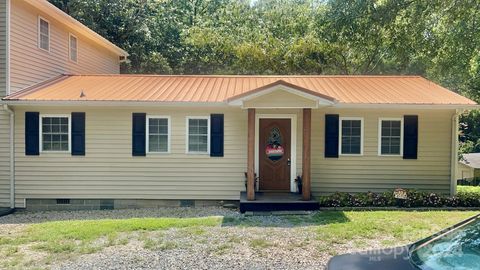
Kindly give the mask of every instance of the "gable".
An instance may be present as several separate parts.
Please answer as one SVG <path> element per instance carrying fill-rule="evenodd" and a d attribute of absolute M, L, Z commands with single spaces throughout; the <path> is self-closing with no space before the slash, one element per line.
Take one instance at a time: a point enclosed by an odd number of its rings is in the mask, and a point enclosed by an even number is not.
<path fill-rule="evenodd" d="M 247 100 L 243 101 L 243 107 L 246 108 L 317 108 L 318 104 L 317 100 L 306 98 L 301 96 L 297 94 L 291 93 L 281 89 Z"/>

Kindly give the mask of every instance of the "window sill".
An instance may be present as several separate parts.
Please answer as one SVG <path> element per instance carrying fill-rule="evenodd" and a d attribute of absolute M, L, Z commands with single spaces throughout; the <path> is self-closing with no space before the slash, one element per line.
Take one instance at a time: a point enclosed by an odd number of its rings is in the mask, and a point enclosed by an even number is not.
<path fill-rule="evenodd" d="M 206 152 L 186 152 L 186 154 L 191 155 L 210 155 L 210 153 Z"/>
<path fill-rule="evenodd" d="M 71 151 L 40 151 L 40 155 L 45 154 L 49 155 L 54 154 L 71 154 Z"/>
<path fill-rule="evenodd" d="M 172 153 L 169 151 L 167 152 L 146 152 L 147 155 L 168 155 Z"/>
<path fill-rule="evenodd" d="M 39 51 L 41 51 L 45 53 L 51 54 L 51 50 L 47 50 L 40 47 L 37 47 Z"/>

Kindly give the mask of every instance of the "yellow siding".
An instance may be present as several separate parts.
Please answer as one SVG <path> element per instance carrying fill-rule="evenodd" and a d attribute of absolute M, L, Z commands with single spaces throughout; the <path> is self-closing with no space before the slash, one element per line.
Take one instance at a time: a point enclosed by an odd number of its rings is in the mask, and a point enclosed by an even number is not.
<path fill-rule="evenodd" d="M 165 199 L 197 199 L 238 200 L 240 191 L 244 190 L 244 174 L 246 170 L 247 116 L 246 111 L 236 108 L 124 108 L 86 108 L 86 157 L 73 157 L 69 154 L 57 154 L 45 153 L 38 156 L 24 156 L 24 108 L 16 108 L 16 190 L 18 206 L 23 206 L 24 198 L 62 198 Z M 416 188 L 448 193 L 450 180 L 450 160 L 451 116 L 454 111 L 414 111 L 334 110 L 313 110 L 312 153 L 312 184 L 314 195 L 337 191 L 380 191 L 397 187 Z M 377 151 L 378 117 L 399 117 L 405 114 L 419 114 L 419 160 L 404 160 L 400 157 L 379 157 Z M 348 116 L 365 117 L 365 147 L 363 156 L 324 159 L 324 116 L 326 112 Z M 172 124 L 171 154 L 153 154 L 146 157 L 131 157 L 131 116 L 132 112 L 144 112 L 154 115 L 170 115 Z M 225 113 L 225 158 L 212 158 L 206 155 L 185 154 L 186 137 L 185 132 L 186 116 L 205 116 L 211 113 Z M 297 114 L 297 173 L 301 175 L 302 123 L 301 110 L 265 110 L 256 110 L 260 114 Z M 56 113 L 64 114 L 83 110 L 79 108 L 58 108 L 36 107 L 27 110 L 48 114 Z"/>
<path fill-rule="evenodd" d="M 86 111 L 86 157 L 73 157 L 68 154 L 41 154 L 41 156 L 24 156 L 24 110 L 17 110 L 16 139 L 16 191 L 19 202 L 26 198 L 133 198 L 156 199 L 229 199 L 234 200 L 239 199 L 239 191 L 244 189 L 244 176 L 246 160 L 246 113 L 238 109 L 149 109 L 143 108 L 135 109 L 126 108 L 122 109 L 90 109 Z M 172 123 L 171 154 L 152 154 L 145 157 L 131 157 L 131 117 L 132 112 L 144 112 L 155 115 L 170 115 Z M 221 158 L 213 158 L 207 155 L 185 154 L 186 135 L 185 134 L 186 116 L 207 116 L 211 113 L 225 113 L 225 156 Z M 32 110 L 44 113 L 70 113 L 72 110 L 36 108 Z"/>
<path fill-rule="evenodd" d="M 8 0 L 6 1 L 0 1 L 0 99 L 6 95 L 6 91 L 7 85 L 6 86 L 7 78 L 7 22 L 7 4 Z"/>
<path fill-rule="evenodd" d="M 0 207 L 6 207 L 10 206 L 9 201 L 9 194 L 10 190 L 9 179 L 9 133 L 9 114 L 0 108 Z"/>
<path fill-rule="evenodd" d="M 56 21 L 21 1 L 12 1 L 11 12 L 11 91 L 12 93 L 27 87 L 64 73 L 86 74 L 119 73 L 119 65 L 118 56 L 99 46 L 88 40 L 79 34 L 68 29 L 60 22 Z M 38 15 L 50 21 L 50 52 L 39 49 L 37 40 L 38 30 Z M 69 33 L 71 32 L 78 37 L 78 64 L 69 60 Z"/>
<path fill-rule="evenodd" d="M 338 190 L 350 192 L 381 191 L 398 187 L 422 189 L 445 193 L 449 193 L 450 181 L 451 135 L 451 118 L 454 111 L 429 110 L 339 110 L 329 109 L 325 111 L 313 111 L 312 158 L 312 188 L 314 193 L 334 192 Z M 401 117 L 408 114 L 419 115 L 418 160 L 405 160 L 399 157 L 378 156 L 378 118 L 383 117 Z M 324 158 L 324 112 L 338 114 L 342 117 L 364 117 L 364 156 L 341 156 L 337 159 Z"/>

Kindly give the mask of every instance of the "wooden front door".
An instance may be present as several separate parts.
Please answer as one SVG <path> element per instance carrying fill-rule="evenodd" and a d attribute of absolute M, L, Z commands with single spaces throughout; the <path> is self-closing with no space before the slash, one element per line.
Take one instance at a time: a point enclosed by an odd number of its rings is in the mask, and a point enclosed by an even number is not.
<path fill-rule="evenodd" d="M 290 191 L 290 174 L 291 152 L 291 119 L 259 119 L 259 189 L 265 191 L 271 190 L 274 191 Z"/>

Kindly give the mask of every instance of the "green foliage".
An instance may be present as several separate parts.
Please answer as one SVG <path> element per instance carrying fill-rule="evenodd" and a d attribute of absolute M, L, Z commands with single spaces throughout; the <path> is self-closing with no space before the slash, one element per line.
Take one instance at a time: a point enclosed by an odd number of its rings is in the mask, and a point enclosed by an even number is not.
<path fill-rule="evenodd" d="M 379 194 L 370 192 L 353 194 L 338 192 L 327 196 L 323 196 L 319 198 L 320 205 L 323 207 L 404 207 L 408 208 L 415 207 L 442 207 L 446 206 L 451 207 L 480 207 L 480 189 L 475 192 L 470 191 L 470 192 L 460 189 L 456 196 L 450 197 L 430 192 L 425 192 L 413 190 L 407 190 L 407 200 L 396 200 L 393 195 L 393 191 L 389 191 Z"/>
<path fill-rule="evenodd" d="M 460 2 L 453 0 L 440 1 L 420 0 L 368 0 L 364 1 L 332 0 L 327 1 L 313 0 L 182 0 L 178 1 L 168 0 L 159 1 L 153 0 L 49 0 L 54 4 L 129 52 L 131 63 L 124 67 L 124 72 L 165 73 L 304 74 L 361 74 L 374 73 L 387 74 L 410 73 L 427 76 L 457 90 L 463 90 L 473 97 L 477 96 L 475 88 L 479 79 L 479 60 L 478 1 L 470 0 Z"/>
<path fill-rule="evenodd" d="M 176 0 L 49 0 L 54 4 L 100 34 L 130 53 L 129 62 L 122 66 L 123 73 L 199 74 L 414 74 L 423 76 L 475 100 L 480 101 L 480 9 L 480 2 L 476 0 L 357 0 Z M 463 130 L 464 138 L 460 149 L 462 153 L 480 152 L 479 125 L 480 116 L 477 111 L 462 118 L 469 127 Z"/>
<path fill-rule="evenodd" d="M 480 152 L 480 111 L 475 110 L 461 116 L 460 121 L 461 122 L 460 127 L 460 153 L 471 153 Z"/>
<path fill-rule="evenodd" d="M 457 189 L 457 193 L 459 194 L 470 193 L 474 193 L 478 195 L 480 195 L 480 186 L 458 186 Z"/>

